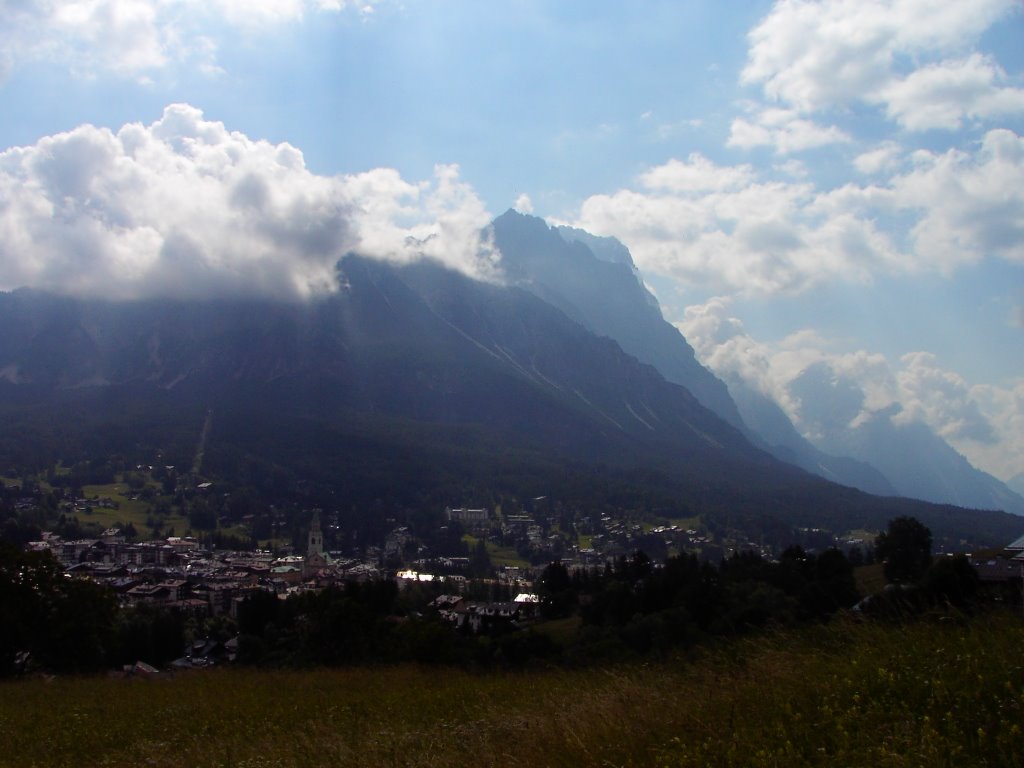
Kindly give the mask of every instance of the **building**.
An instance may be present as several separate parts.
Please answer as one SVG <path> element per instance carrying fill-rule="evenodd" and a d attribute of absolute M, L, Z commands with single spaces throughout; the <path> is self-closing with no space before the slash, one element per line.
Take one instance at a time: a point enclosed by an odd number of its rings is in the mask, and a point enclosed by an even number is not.
<path fill-rule="evenodd" d="M 459 522 L 471 530 L 486 529 L 489 525 L 490 512 L 486 509 L 454 508 L 449 507 L 445 509 L 446 520 Z"/>
<path fill-rule="evenodd" d="M 303 578 L 308 578 L 331 564 L 331 557 L 323 550 L 323 536 L 320 521 L 320 510 L 316 508 L 313 512 L 313 517 L 308 537 L 307 551 L 302 570 Z"/>

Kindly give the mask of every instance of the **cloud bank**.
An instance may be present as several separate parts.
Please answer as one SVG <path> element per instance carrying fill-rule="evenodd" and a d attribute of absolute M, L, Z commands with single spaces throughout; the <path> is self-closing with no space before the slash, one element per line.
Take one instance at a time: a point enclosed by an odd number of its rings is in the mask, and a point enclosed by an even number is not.
<path fill-rule="evenodd" d="M 913 351 L 894 361 L 871 351 L 838 351 L 835 344 L 810 330 L 792 335 L 775 344 L 760 343 L 747 332 L 740 320 L 730 314 L 730 299 L 717 297 L 704 304 L 688 307 L 679 328 L 691 343 L 702 362 L 727 381 L 739 381 L 777 402 L 804 436 L 813 441 L 876 418 L 890 418 L 897 424 L 924 423 L 976 465 L 1007 479 L 1017 472 L 1024 453 L 1024 378 L 1003 386 L 971 384 L 957 373 L 942 368 L 934 354 Z"/>
<path fill-rule="evenodd" d="M 308 171 L 300 151 L 290 145 L 255 140 L 204 117 L 197 108 L 180 104 L 167 107 L 160 119 L 148 126 L 129 123 L 116 132 L 89 125 L 0 153 L 0 290 L 28 286 L 72 295 L 129 299 L 159 296 L 186 298 L 233 294 L 300 300 L 337 289 L 335 262 L 348 251 L 399 263 L 429 256 L 478 278 L 493 275 L 496 254 L 481 234 L 491 217 L 469 186 L 460 181 L 457 166 L 437 166 L 433 180 L 413 183 L 387 168 L 354 175 L 326 177 Z"/>
<path fill-rule="evenodd" d="M 1024 138 L 1007 129 L 992 129 L 971 150 L 905 152 L 891 142 L 857 156 L 854 166 L 863 173 L 876 176 L 888 171 L 889 177 L 872 184 L 849 183 L 833 190 L 820 190 L 807 181 L 774 178 L 747 165 L 719 166 L 697 153 L 650 169 L 639 176 L 634 187 L 585 199 L 573 225 L 600 235 L 615 235 L 628 246 L 641 270 L 657 273 L 716 293 L 769 294 L 798 293 L 826 281 L 869 283 L 875 275 L 936 271 L 948 273 L 989 256 L 1024 264 Z M 878 223 L 884 216 L 906 222 L 903 232 L 882 228 Z"/>

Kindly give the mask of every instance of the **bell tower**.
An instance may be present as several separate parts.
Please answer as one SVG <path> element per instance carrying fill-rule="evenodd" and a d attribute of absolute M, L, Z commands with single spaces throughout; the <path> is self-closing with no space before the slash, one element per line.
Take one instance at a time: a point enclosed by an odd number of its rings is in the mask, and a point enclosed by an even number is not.
<path fill-rule="evenodd" d="M 307 560 L 316 556 L 323 558 L 323 536 L 320 521 L 320 509 L 314 509 L 312 521 L 308 537 Z"/>
<path fill-rule="evenodd" d="M 308 536 L 308 546 L 303 568 L 303 577 L 306 578 L 311 576 L 321 569 L 330 564 L 330 558 L 325 555 L 323 548 L 323 535 L 320 520 L 320 510 L 315 508 Z"/>

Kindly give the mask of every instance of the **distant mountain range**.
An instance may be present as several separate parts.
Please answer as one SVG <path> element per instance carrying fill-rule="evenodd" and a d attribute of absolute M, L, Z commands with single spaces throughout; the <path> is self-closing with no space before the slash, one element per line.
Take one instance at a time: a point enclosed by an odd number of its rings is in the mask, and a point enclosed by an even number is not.
<path fill-rule="evenodd" d="M 807 445 L 776 406 L 730 395 L 726 385 L 701 366 L 679 331 L 666 322 L 621 244 L 510 212 L 494 222 L 495 242 L 502 251 L 506 285 L 482 283 L 428 261 L 402 267 L 349 255 L 340 261 L 341 291 L 305 304 L 255 299 L 115 302 L 73 299 L 24 289 L 0 295 L 0 470 L 33 455 L 42 463 L 116 449 L 128 455 L 143 445 L 187 453 L 207 412 L 215 413 L 206 454 L 211 466 L 267 488 L 312 479 L 361 504 L 387 496 L 409 504 L 460 488 L 493 486 L 543 492 L 544 486 L 629 488 L 629 499 L 647 496 L 692 512 L 833 529 L 879 528 L 897 514 L 915 514 L 948 539 L 998 543 L 1019 536 L 1015 517 L 868 495 L 849 486 L 859 485 L 884 495 L 900 489 L 862 462 L 831 457 Z"/>

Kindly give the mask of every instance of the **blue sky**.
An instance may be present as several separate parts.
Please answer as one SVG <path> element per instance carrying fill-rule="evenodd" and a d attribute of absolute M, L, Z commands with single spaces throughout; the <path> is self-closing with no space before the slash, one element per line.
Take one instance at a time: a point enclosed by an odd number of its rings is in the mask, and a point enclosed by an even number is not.
<path fill-rule="evenodd" d="M 294 297 L 333 289 L 330 260 L 351 247 L 397 260 L 425 251 L 479 276 L 498 280 L 494 254 L 474 232 L 509 206 L 624 240 L 664 308 L 708 365 L 723 375 L 742 376 L 783 404 L 799 428 L 802 412 L 788 385 L 804 366 L 821 361 L 863 390 L 866 410 L 900 406 L 896 419 L 923 420 L 978 466 L 1006 480 L 1024 469 L 1024 12 L 1017 0 L 963 0 L 945 5 L 917 0 L 595 2 L 419 0 L 0 0 L 0 290 L 25 285 L 120 296 L 254 291 Z"/>

